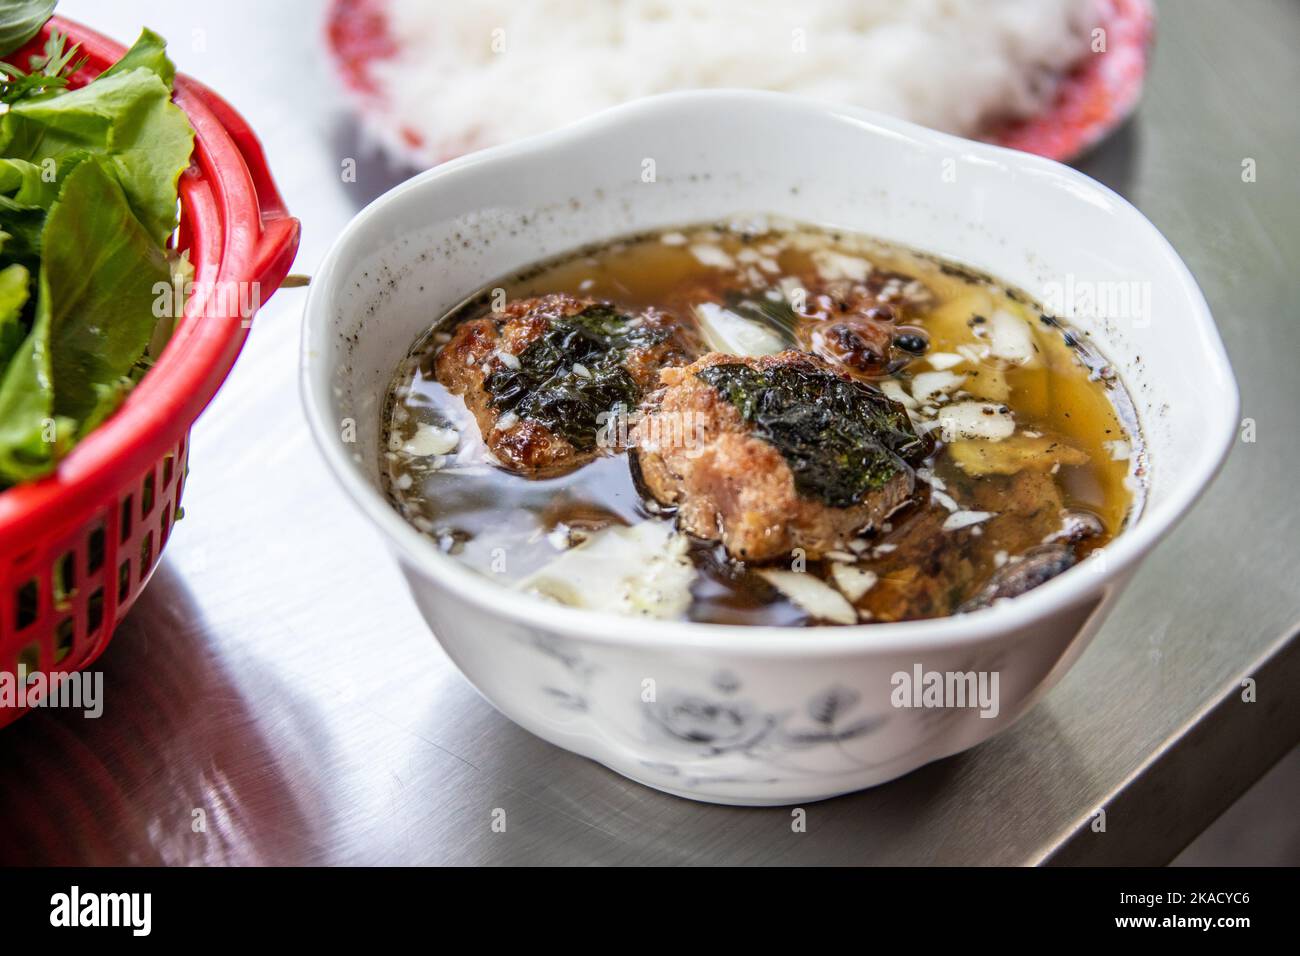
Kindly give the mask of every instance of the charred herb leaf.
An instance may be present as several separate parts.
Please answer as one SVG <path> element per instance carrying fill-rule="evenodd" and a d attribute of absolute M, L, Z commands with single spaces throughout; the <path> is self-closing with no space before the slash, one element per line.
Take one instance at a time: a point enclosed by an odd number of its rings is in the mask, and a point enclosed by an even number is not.
<path fill-rule="evenodd" d="M 828 371 L 808 366 L 782 365 L 762 370 L 743 364 L 717 364 L 701 370 L 696 377 L 717 390 L 754 428 L 755 433 L 778 450 L 791 468 L 798 493 L 836 508 L 854 506 L 908 467 L 907 461 L 923 453 L 924 441 L 915 434 L 904 409 L 869 385 L 844 379 Z"/>
<path fill-rule="evenodd" d="M 621 405 L 629 409 L 640 400 L 640 389 L 622 364 L 629 350 L 653 347 L 667 337 L 668 331 L 632 323 L 632 318 L 605 304 L 598 304 L 572 316 L 550 318 L 548 329 L 518 355 L 519 368 L 501 368 L 489 375 L 485 383 L 495 409 L 541 423 L 583 452 L 596 446 L 601 414 Z"/>

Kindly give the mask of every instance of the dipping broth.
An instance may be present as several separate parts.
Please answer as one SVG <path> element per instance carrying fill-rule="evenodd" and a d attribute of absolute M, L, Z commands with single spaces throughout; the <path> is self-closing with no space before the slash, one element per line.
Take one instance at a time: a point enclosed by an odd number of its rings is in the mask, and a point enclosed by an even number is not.
<path fill-rule="evenodd" d="M 1141 448 L 1131 404 L 1111 369 L 1086 340 L 1018 291 L 960 266 L 859 236 L 757 221 L 669 230 L 587 248 L 491 285 L 446 315 L 436 315 L 396 372 L 384 407 L 382 475 L 393 506 L 450 555 L 504 584 L 571 605 L 715 623 L 792 625 L 897 621 L 951 615 L 1014 597 L 1075 565 L 1121 532 L 1140 507 Z"/>

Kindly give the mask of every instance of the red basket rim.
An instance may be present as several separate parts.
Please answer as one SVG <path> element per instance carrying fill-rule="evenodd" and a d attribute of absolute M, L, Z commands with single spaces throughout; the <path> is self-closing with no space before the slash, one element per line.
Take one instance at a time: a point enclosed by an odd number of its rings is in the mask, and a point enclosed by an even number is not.
<path fill-rule="evenodd" d="M 24 547 L 81 523 L 177 442 L 215 393 L 234 363 L 248 331 L 244 316 L 211 307 L 214 293 L 231 283 L 259 281 L 261 302 L 275 292 L 297 249 L 298 223 L 288 215 L 273 183 L 256 139 L 239 115 L 199 82 L 178 74 L 173 97 L 195 127 L 195 151 L 180 181 L 182 216 L 195 276 L 195 294 L 187 303 L 184 317 L 158 360 L 112 416 L 77 445 L 48 477 L 0 492 L 0 554 L 6 561 L 17 558 Z M 90 80 L 122 56 L 124 46 L 74 22 L 55 16 L 28 45 L 6 59 L 25 65 L 55 29 L 77 44 L 88 63 L 72 78 L 74 87 Z"/>

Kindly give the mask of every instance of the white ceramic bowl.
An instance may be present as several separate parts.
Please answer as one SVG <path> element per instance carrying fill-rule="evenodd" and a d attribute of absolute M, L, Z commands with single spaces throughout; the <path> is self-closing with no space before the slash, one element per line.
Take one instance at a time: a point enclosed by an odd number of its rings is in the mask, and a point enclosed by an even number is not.
<path fill-rule="evenodd" d="M 774 94 L 709 90 L 633 102 L 557 132 L 462 158 L 415 177 L 369 205 L 340 236 L 312 281 L 303 338 L 302 383 L 309 421 L 329 467 L 391 545 L 420 609 L 447 653 L 490 702 L 529 731 L 653 787 L 699 800 L 758 805 L 806 802 L 878 784 L 985 740 L 1018 719 L 1075 661 L 1141 560 L 1210 483 L 1232 440 L 1238 411 L 1237 387 L 1205 301 L 1185 266 L 1152 224 L 1120 197 L 1074 170 L 1046 160 L 933 132 L 895 119 Z M 637 619 L 560 607 L 507 589 L 443 554 L 390 507 L 378 487 L 380 408 L 393 369 L 419 333 L 465 295 L 524 266 L 590 242 L 655 228 L 730 218 L 739 213 L 765 213 L 875 235 L 976 267 L 1041 297 L 1055 292 L 1063 313 L 1113 362 L 1135 401 L 1146 441 L 1148 493 L 1140 518 L 1097 557 L 1020 597 L 975 613 L 932 621 L 812 629 L 746 628 Z M 923 672 L 997 672 L 998 716 L 983 718 L 975 708 L 892 707 L 893 674 Z M 1087 290 L 1138 293 L 1120 317 L 1088 315 Z"/>

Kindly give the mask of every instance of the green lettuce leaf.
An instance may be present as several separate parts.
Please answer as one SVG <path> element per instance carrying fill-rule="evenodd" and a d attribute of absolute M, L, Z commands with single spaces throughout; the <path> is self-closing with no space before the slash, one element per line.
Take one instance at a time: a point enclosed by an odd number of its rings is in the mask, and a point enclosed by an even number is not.
<path fill-rule="evenodd" d="M 146 68 L 155 73 L 170 89 L 173 85 L 175 69 L 165 52 L 165 40 L 157 34 L 146 28 L 134 44 L 121 59 L 100 74 L 100 79 L 137 68 Z"/>
<path fill-rule="evenodd" d="M 52 166 L 45 168 L 20 159 L 0 159 L 0 227 L 5 237 L 0 249 L 0 260 L 4 263 L 21 263 L 34 273 L 39 267 L 40 243 L 46 213 L 57 197 L 60 186 Z M 67 174 L 88 154 L 69 154 L 62 163 Z"/>
<path fill-rule="evenodd" d="M 46 177 L 41 166 L 19 159 L 0 159 L 0 205 L 16 210 L 47 210 L 57 196 L 57 183 L 54 176 Z"/>
<path fill-rule="evenodd" d="M 146 30 L 122 60 L 82 89 L 67 91 L 64 75 L 76 53 L 56 36 L 47 45 L 48 67 L 43 79 L 10 69 L 0 79 L 5 105 L 0 108 L 0 488 L 48 474 L 69 449 L 113 412 L 164 347 L 173 327 L 171 315 L 158 315 L 155 306 L 175 273 L 185 276 L 189 261 L 165 249 L 177 219 L 177 181 L 193 149 L 193 132 L 183 112 L 169 101 L 174 72 L 160 37 Z M 0 0 L 0 40 L 4 38 L 6 3 Z"/>
<path fill-rule="evenodd" d="M 3 328 L 7 317 L 18 314 L 28 298 L 28 284 L 30 277 L 26 270 L 18 265 L 12 265 L 0 271 L 0 328 Z"/>
<path fill-rule="evenodd" d="M 26 330 L 22 320 L 22 311 L 29 297 L 28 286 L 30 275 L 26 267 L 16 263 L 0 270 L 0 369 L 5 368 L 25 336 Z"/>
<path fill-rule="evenodd" d="M 131 385 L 130 372 L 146 351 L 158 320 L 153 311 L 160 290 L 169 288 L 170 268 L 164 251 L 155 243 L 134 216 L 124 192 L 99 158 L 83 162 L 69 177 L 46 222 L 38 315 L 49 313 L 50 359 L 55 390 L 54 413 L 78 421 L 78 436 L 83 435 L 118 405 L 124 390 Z"/>
<path fill-rule="evenodd" d="M 137 217 L 158 245 L 164 243 L 177 223 L 176 186 L 180 173 L 187 167 L 193 146 L 193 131 L 183 112 L 171 102 L 169 86 L 150 68 L 140 67 L 100 78 L 78 90 L 17 102 L 3 118 L 4 135 L 0 139 L 9 141 L 8 155 L 39 166 L 47 159 L 53 159 L 60 183 L 68 174 L 59 166 L 87 152 L 107 160 L 126 194 Z M 14 149 L 26 150 L 25 156 Z"/>
<path fill-rule="evenodd" d="M 54 12 L 56 0 L 0 0 L 0 56 L 5 56 L 21 47 L 37 33 Z"/>
<path fill-rule="evenodd" d="M 48 343 L 49 318 L 47 314 L 39 317 L 27 337 L 19 346 L 0 381 L 0 482 L 16 483 L 38 477 L 50 471 L 58 454 L 68 444 L 69 430 L 67 423 L 57 423 L 53 416 L 53 392 Z"/>

